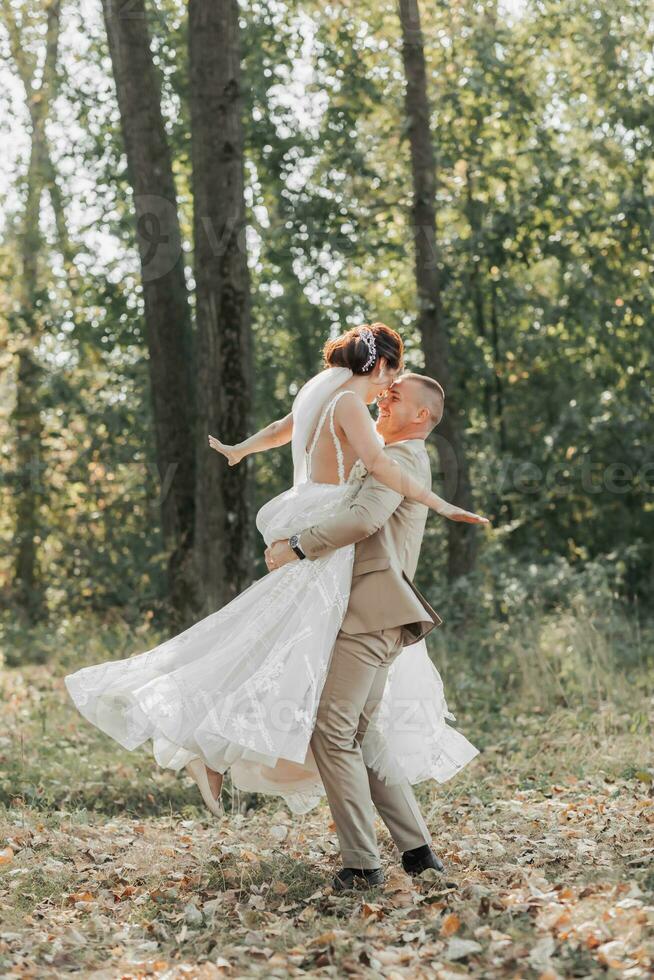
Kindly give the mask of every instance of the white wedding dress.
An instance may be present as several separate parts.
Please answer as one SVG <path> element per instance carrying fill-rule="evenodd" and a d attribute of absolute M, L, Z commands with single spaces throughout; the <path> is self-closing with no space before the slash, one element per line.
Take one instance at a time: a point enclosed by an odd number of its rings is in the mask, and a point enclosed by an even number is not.
<path fill-rule="evenodd" d="M 317 560 L 295 561 L 265 575 L 225 606 L 173 638 L 140 655 L 83 668 L 64 679 L 72 699 L 83 716 L 130 751 L 151 739 L 154 758 L 160 766 L 178 770 L 197 757 L 218 772 L 230 769 L 232 784 L 239 789 L 281 795 L 295 813 L 305 812 L 316 804 L 324 791 L 309 744 L 333 645 L 348 605 L 355 546 L 351 544 Z M 450 718 L 440 677 L 429 658 L 424 640 L 405 648 L 390 667 L 384 697 L 361 744 L 366 763 L 388 782 L 449 779 L 477 754 L 477 750 L 445 720 Z M 359 460 L 345 479 L 342 451 L 333 426 L 333 410 L 339 395 L 328 397 L 352 374 L 346 368 L 331 368 L 309 381 L 293 401 L 295 486 L 264 504 L 255 521 L 267 545 L 303 530 L 340 510 L 357 492 L 367 472 Z M 316 483 L 311 480 L 311 459 L 318 436 L 328 416 L 339 466 L 339 484 Z M 305 451 L 307 437 L 321 411 L 310 449 Z"/>

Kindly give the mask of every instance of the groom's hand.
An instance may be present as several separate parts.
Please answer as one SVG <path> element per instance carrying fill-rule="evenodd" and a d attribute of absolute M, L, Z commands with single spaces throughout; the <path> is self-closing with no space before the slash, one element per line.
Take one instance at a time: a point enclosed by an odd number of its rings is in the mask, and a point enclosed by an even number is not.
<path fill-rule="evenodd" d="M 291 561 L 299 561 L 297 554 L 291 548 L 287 540 L 280 540 L 275 542 L 265 550 L 265 559 L 267 567 L 269 571 L 279 568 Z"/>

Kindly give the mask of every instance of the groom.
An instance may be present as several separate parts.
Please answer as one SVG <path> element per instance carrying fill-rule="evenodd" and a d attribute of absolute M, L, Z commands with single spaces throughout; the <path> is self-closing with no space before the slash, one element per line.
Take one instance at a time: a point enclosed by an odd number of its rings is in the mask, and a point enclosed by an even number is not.
<path fill-rule="evenodd" d="M 367 887 L 384 882 L 374 825 L 374 804 L 402 855 L 403 868 L 413 875 L 431 867 L 443 871 L 443 865 L 430 848 L 431 837 L 408 781 L 389 787 L 365 766 L 360 745 L 371 716 L 381 699 L 390 664 L 403 648 L 420 640 L 442 621 L 412 583 L 419 557 L 428 508 L 417 501 L 405 498 L 368 475 L 356 496 L 340 513 L 284 541 L 274 542 L 266 551 L 266 563 L 273 568 L 291 561 L 317 559 L 338 548 L 356 543 L 350 600 L 337 638 L 320 700 L 311 745 L 337 830 L 344 866 L 333 881 L 335 890 L 351 890 L 357 878 Z M 431 378 L 411 373 L 403 375 L 377 400 L 379 411 L 376 429 L 385 440 L 387 452 L 422 483 L 431 487 L 431 470 L 424 441 L 443 416 L 444 394 L 440 384 Z"/>

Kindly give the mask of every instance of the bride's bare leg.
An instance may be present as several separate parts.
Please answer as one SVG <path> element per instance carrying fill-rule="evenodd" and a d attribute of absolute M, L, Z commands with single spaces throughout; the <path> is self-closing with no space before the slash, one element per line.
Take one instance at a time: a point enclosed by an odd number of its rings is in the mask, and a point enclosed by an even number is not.
<path fill-rule="evenodd" d="M 217 772 L 211 769 L 205 764 L 208 780 L 212 793 L 217 801 L 220 799 L 224 777 L 222 773 Z"/>

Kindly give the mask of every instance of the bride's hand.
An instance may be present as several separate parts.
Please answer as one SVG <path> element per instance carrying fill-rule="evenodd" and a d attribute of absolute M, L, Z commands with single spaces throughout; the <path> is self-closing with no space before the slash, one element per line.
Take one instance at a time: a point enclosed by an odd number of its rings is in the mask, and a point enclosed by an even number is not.
<path fill-rule="evenodd" d="M 486 525 L 490 524 L 488 519 L 480 515 L 466 511 L 454 505 L 447 503 L 441 503 L 437 510 L 440 515 L 456 522 L 460 522 L 472 524 L 479 524 Z"/>
<path fill-rule="evenodd" d="M 240 462 L 243 457 L 237 446 L 228 445 L 223 443 L 215 437 L 209 435 L 208 438 L 210 447 L 226 457 L 230 466 L 234 466 Z"/>
<path fill-rule="evenodd" d="M 299 560 L 299 556 L 291 549 L 288 540 L 279 540 L 272 543 L 265 551 L 265 559 L 268 572 L 282 567 L 289 562 Z"/>

